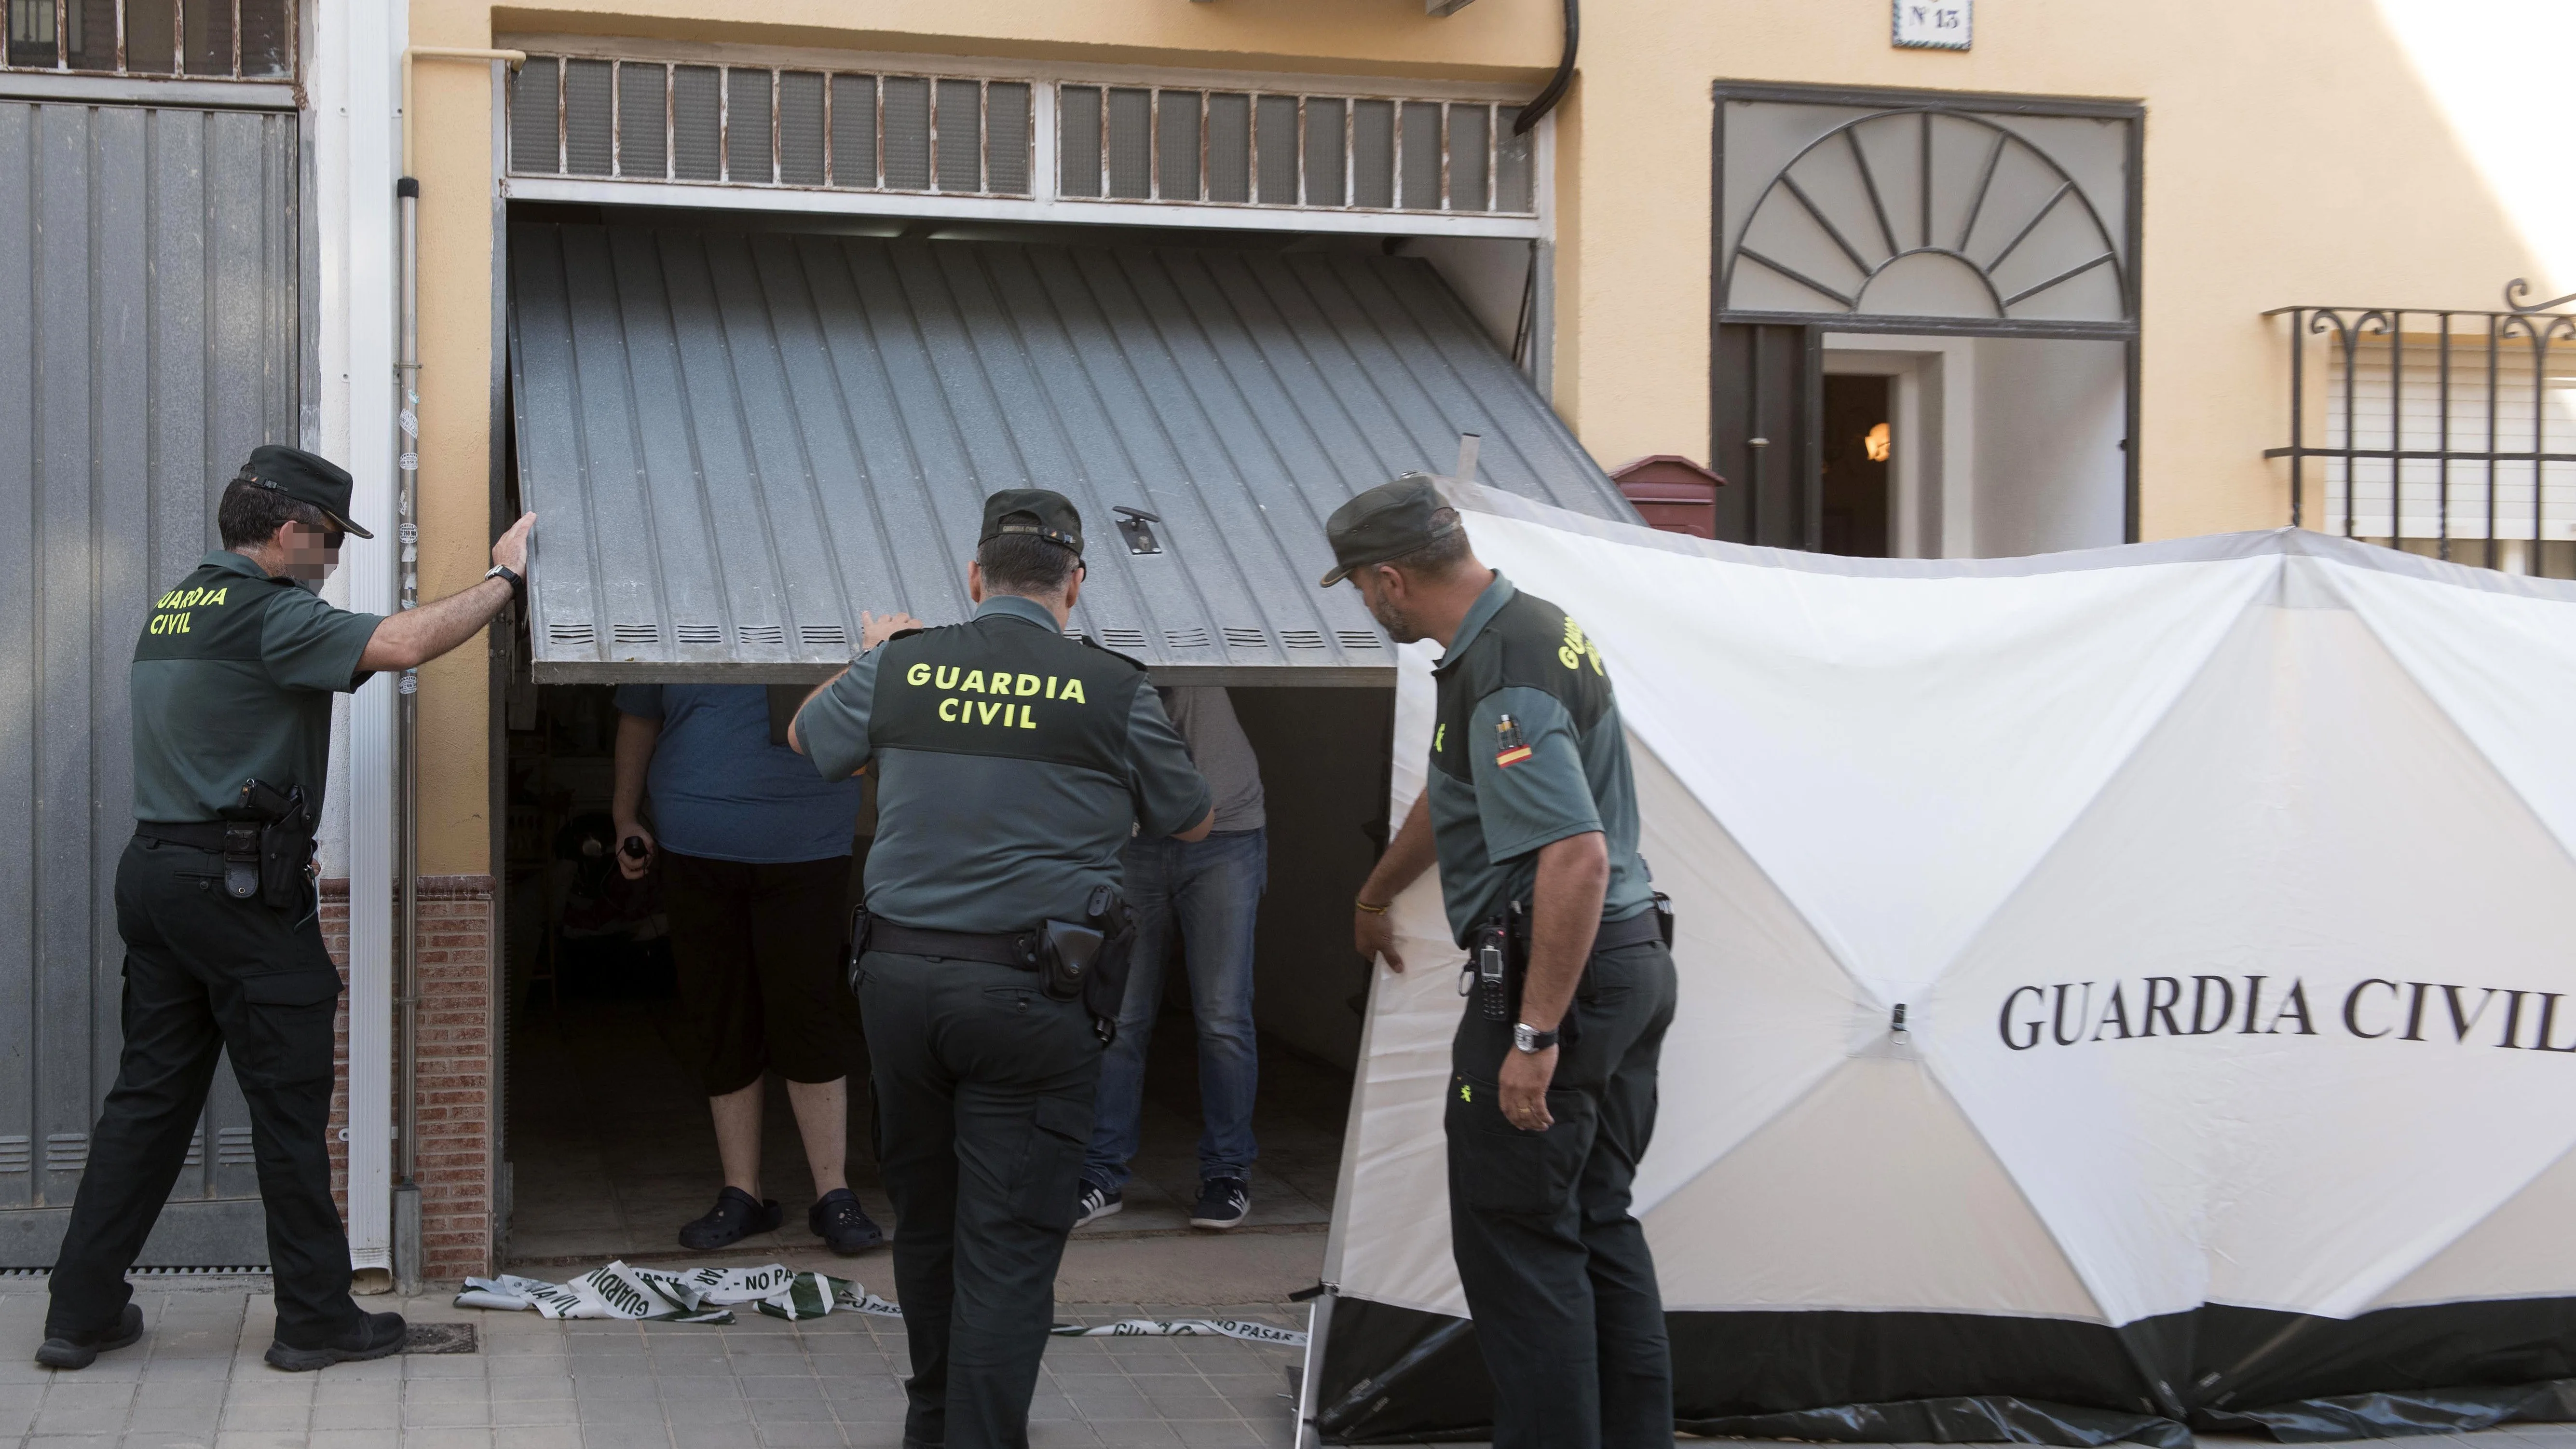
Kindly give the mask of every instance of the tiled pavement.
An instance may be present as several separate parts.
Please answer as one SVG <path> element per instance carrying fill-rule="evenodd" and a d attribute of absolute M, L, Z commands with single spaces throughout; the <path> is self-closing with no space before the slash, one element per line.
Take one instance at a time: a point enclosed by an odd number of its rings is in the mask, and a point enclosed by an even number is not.
<path fill-rule="evenodd" d="M 0 1445 L 26 1449 L 790 1449 L 900 1445 L 902 1337 L 896 1321 L 849 1313 L 793 1324 L 748 1313 L 733 1327 L 546 1321 L 534 1315 L 453 1310 L 443 1299 L 377 1300 L 421 1321 L 470 1321 L 482 1334 L 479 1354 L 400 1357 L 291 1376 L 268 1369 L 258 1358 L 270 1338 L 270 1299 L 246 1280 L 139 1291 L 150 1329 L 144 1342 L 74 1374 L 54 1374 L 31 1365 L 45 1303 L 40 1280 L 0 1279 Z M 1248 1446 L 1294 1442 L 1283 1371 L 1296 1352 L 1220 1339 L 1054 1339 L 1032 1409 L 1033 1446 Z M 2407 1439 L 2421 1449 L 2576 1449 L 2576 1425 L 2522 1425 L 2480 1433 Z M 1189 1314 L 1171 1305 L 1110 1305 L 1067 1316 L 1084 1320 Z M 1231 1315 L 1299 1324 L 1303 1315 L 1285 1307 Z M 2259 1449 L 2256 1441 L 2209 1438 L 2206 1449 Z"/>
<path fill-rule="evenodd" d="M 479 1354 L 408 1356 L 290 1376 L 261 1363 L 273 1320 L 269 1297 L 244 1285 L 139 1291 L 149 1326 L 145 1341 L 77 1373 L 54 1374 L 31 1365 L 45 1304 L 40 1280 L 0 1283 L 0 1444 L 29 1449 L 702 1449 L 899 1446 L 904 1402 L 899 1379 L 907 1360 L 899 1321 L 851 1313 L 793 1324 L 745 1311 L 734 1326 L 547 1321 L 535 1315 L 455 1310 L 442 1298 L 368 1304 L 398 1308 L 417 1321 L 472 1321 L 481 1332 Z M 1294 1442 L 1283 1369 L 1297 1352 L 1225 1339 L 1053 1339 L 1033 1406 L 1033 1446 L 1236 1446 Z M 1190 1313 L 1168 1305 L 1109 1305 L 1066 1316 L 1083 1321 Z M 1303 1313 L 1226 1311 L 1302 1327 Z"/>

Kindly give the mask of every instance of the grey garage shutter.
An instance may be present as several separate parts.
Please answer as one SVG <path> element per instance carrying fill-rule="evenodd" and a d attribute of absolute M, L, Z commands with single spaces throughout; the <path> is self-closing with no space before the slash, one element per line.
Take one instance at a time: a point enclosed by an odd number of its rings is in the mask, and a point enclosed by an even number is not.
<path fill-rule="evenodd" d="M 935 623 L 965 616 L 963 575 L 988 491 L 1053 486 L 1083 509 L 1089 569 L 1075 627 L 1152 664 L 1164 683 L 1385 683 L 1393 654 L 1351 590 L 1315 587 L 1330 562 L 1323 521 L 1353 494 L 1409 470 L 1448 472 L 1462 432 L 1480 433 L 1484 483 L 1602 517 L 1634 519 L 1618 491 L 1423 261 L 1364 253 L 1087 247 L 526 224 L 511 229 L 512 351 L 518 469 L 524 504 L 541 515 L 531 626 L 539 680 L 816 678 L 847 660 L 864 610 L 902 609 Z M 1120 507 L 1151 515 L 1152 552 L 1114 527 Z"/>
<path fill-rule="evenodd" d="M 295 121 L 292 115 L 0 100 L 0 360 L 0 654 L 0 853 L 13 867 L 0 873 L 0 1266 L 49 1266 L 88 1154 L 93 1119 L 117 1066 L 120 949 L 111 897 L 116 862 L 132 830 L 127 665 L 152 592 L 180 578 L 214 542 L 213 500 L 253 445 L 296 438 L 299 396 Z M 247 1265 L 267 1262 L 246 1113 L 228 1068 L 221 1071 L 188 1166 L 142 1259 L 146 1265 Z"/>

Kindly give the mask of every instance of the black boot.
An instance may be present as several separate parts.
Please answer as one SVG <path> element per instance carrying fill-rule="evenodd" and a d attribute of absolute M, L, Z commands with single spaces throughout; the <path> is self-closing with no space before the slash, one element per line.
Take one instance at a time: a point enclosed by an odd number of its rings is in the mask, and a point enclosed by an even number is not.
<path fill-rule="evenodd" d="M 335 1363 L 376 1359 L 401 1351 L 407 1341 L 408 1329 L 405 1321 L 399 1313 L 385 1312 L 368 1314 L 365 1323 L 340 1340 L 320 1347 L 300 1348 L 275 1339 L 264 1356 L 272 1367 L 291 1372 L 319 1370 Z"/>
<path fill-rule="evenodd" d="M 118 1322 L 111 1328 L 87 1333 L 48 1336 L 34 1355 L 36 1364 L 56 1370 L 76 1370 L 88 1367 L 99 1353 L 128 1346 L 138 1341 L 143 1332 L 143 1316 L 140 1307 L 129 1302 L 123 1309 Z"/>

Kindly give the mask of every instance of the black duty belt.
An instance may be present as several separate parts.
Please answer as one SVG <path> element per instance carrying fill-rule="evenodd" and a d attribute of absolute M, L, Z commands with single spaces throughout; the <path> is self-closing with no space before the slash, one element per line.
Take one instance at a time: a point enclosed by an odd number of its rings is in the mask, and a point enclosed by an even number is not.
<path fill-rule="evenodd" d="M 1591 950 L 1594 955 L 1649 942 L 1660 942 L 1662 934 L 1657 912 L 1651 908 L 1619 921 L 1604 922 L 1598 927 Z"/>
<path fill-rule="evenodd" d="M 166 822 L 138 821 L 135 834 L 138 839 L 157 842 L 219 853 L 225 849 L 226 826 L 221 822 Z"/>
<path fill-rule="evenodd" d="M 1039 967 L 1038 948 L 1040 933 L 1034 930 L 1010 933 L 984 934 L 913 928 L 872 917 L 867 921 L 865 950 L 991 963 L 1034 971 Z"/>

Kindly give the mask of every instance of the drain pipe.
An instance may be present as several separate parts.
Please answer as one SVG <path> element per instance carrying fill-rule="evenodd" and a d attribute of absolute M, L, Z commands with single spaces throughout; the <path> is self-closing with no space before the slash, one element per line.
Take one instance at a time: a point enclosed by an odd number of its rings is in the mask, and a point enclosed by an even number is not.
<path fill-rule="evenodd" d="M 398 679 L 397 748 L 398 936 L 395 955 L 393 993 L 398 1015 L 394 1080 L 396 1105 L 392 1249 L 394 1285 L 400 1295 L 418 1294 L 423 1280 L 421 1194 L 417 1176 L 417 1073 L 419 982 L 418 905 L 418 671 L 406 668 Z M 402 175 L 397 183 L 399 328 L 397 365 L 399 610 L 418 606 L 419 337 L 418 230 L 419 183 L 413 174 L 413 61 L 418 58 L 503 62 L 515 68 L 527 59 L 523 51 L 410 46 L 401 57 Z"/>
<path fill-rule="evenodd" d="M 1579 0 L 1563 0 L 1562 46 L 1560 63 L 1549 81 L 1539 94 L 1515 113 L 1511 131 L 1515 136 L 1528 134 L 1561 100 L 1572 80 L 1577 56 L 1580 26 Z"/>
<path fill-rule="evenodd" d="M 398 678 L 397 769 L 398 933 L 393 992 L 398 1015 L 392 1253 L 396 1292 L 417 1295 L 422 1283 L 421 1198 L 417 1178 L 417 1080 L 418 927 L 417 668 L 406 668 Z M 399 610 L 417 607 L 418 345 L 418 181 L 406 173 L 397 183 L 400 307 L 397 364 Z"/>

